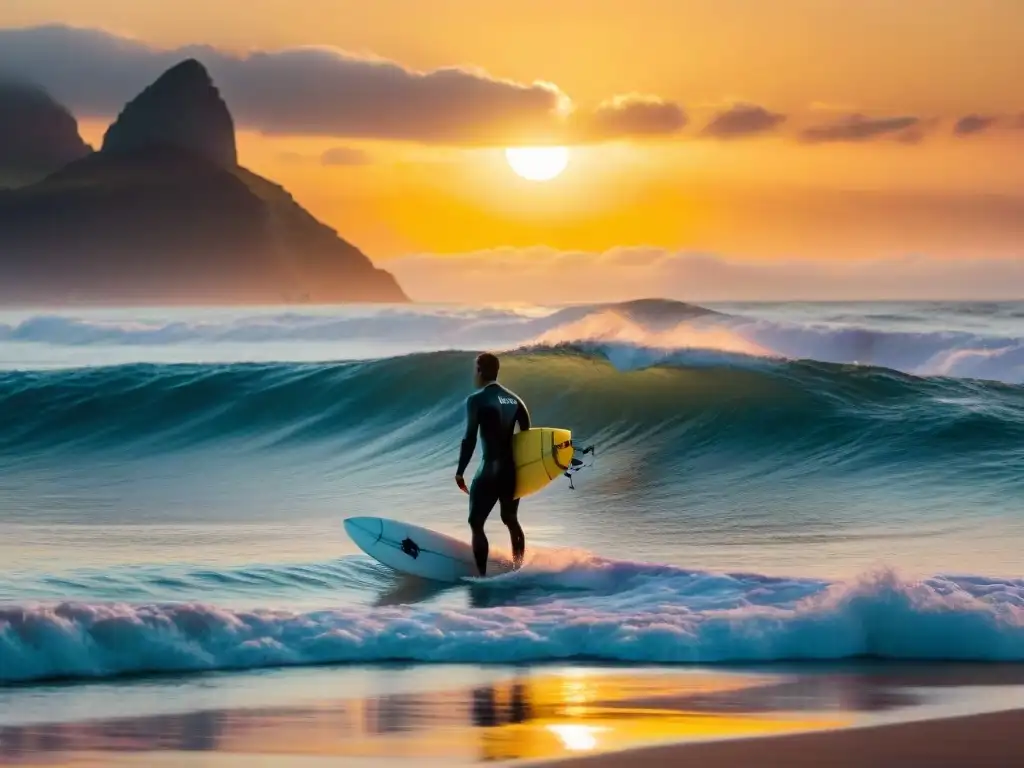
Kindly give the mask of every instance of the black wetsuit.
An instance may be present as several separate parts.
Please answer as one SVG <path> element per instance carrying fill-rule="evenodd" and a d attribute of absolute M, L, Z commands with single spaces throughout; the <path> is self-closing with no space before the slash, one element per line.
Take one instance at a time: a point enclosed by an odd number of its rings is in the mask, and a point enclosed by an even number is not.
<path fill-rule="evenodd" d="M 474 555 L 480 574 L 485 576 L 489 545 L 484 532 L 484 523 L 497 502 L 500 506 L 501 521 L 509 528 L 515 565 L 521 564 L 525 548 L 525 537 L 517 518 L 519 500 L 514 498 L 516 474 L 512 450 L 512 439 L 516 423 L 522 431 L 530 428 L 530 417 L 526 406 L 518 396 L 496 382 L 491 382 L 466 399 L 467 421 L 465 437 L 462 442 L 457 475 L 463 475 L 476 446 L 478 430 L 483 446 L 483 454 L 479 469 L 470 487 L 470 506 L 469 523 L 472 529 Z"/>

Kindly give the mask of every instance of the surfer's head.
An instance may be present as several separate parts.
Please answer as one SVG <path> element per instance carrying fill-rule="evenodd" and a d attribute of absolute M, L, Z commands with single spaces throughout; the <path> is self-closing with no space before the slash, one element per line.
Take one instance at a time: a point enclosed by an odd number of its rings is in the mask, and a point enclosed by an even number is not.
<path fill-rule="evenodd" d="M 476 359 L 475 378 L 475 383 L 477 387 L 482 387 L 497 380 L 499 368 L 499 360 L 494 354 L 485 352 L 480 354 Z"/>

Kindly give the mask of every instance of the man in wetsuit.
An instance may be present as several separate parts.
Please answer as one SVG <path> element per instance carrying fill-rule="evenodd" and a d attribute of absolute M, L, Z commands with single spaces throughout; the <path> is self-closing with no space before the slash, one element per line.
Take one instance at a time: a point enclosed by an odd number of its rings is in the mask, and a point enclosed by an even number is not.
<path fill-rule="evenodd" d="M 455 479 L 458 486 L 470 496 L 469 522 L 472 532 L 472 545 L 479 574 L 485 576 L 489 545 L 484 530 L 484 524 L 495 504 L 499 504 L 501 519 L 509 530 L 515 568 L 521 567 L 525 551 L 525 537 L 518 520 L 519 499 L 515 498 L 516 471 L 512 451 L 512 438 L 516 424 L 522 431 L 530 428 L 530 414 L 520 398 L 497 382 L 499 362 L 495 354 L 483 353 L 477 357 L 474 383 L 479 390 L 467 398 L 467 423 Z M 478 430 L 483 444 L 483 456 L 476 476 L 468 490 L 463 476 L 476 446 Z"/>

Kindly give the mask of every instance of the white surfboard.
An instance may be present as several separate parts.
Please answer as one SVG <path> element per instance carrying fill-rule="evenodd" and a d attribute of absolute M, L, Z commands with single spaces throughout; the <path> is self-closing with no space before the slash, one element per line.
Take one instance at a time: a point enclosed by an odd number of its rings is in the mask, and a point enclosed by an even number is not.
<path fill-rule="evenodd" d="M 383 564 L 400 572 L 438 581 L 454 583 L 479 576 L 470 543 L 409 523 L 377 517 L 352 517 L 344 520 L 344 527 L 349 536 L 364 552 Z M 512 571 L 512 562 L 492 554 L 488 562 L 487 577 Z"/>

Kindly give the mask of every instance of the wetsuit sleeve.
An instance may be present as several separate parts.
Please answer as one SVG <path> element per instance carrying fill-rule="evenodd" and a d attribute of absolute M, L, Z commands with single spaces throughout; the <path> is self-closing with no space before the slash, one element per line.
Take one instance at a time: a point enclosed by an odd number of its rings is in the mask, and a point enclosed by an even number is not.
<path fill-rule="evenodd" d="M 465 435 L 462 441 L 458 466 L 456 474 L 462 476 L 465 471 L 471 458 L 476 446 L 479 422 L 475 397 L 469 397 L 466 402 L 466 415 L 467 419 Z"/>
<path fill-rule="evenodd" d="M 521 431 L 527 430 L 531 428 L 531 421 L 529 412 L 524 402 L 520 399 L 515 419 L 518 424 Z"/>

